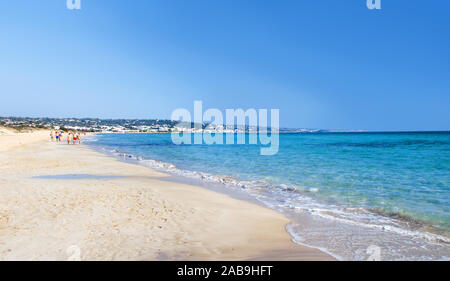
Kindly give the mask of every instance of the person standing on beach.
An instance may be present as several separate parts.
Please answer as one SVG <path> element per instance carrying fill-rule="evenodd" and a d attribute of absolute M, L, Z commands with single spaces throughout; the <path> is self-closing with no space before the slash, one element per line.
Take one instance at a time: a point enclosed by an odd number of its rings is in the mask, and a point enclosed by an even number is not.
<path fill-rule="evenodd" d="M 71 135 L 69 131 L 67 134 L 67 144 L 70 145 L 70 141 Z"/>
<path fill-rule="evenodd" d="M 62 135 L 63 131 L 60 131 L 59 134 L 59 142 L 63 141 L 62 140 Z"/>
<path fill-rule="evenodd" d="M 53 131 L 50 132 L 51 139 L 52 143 L 54 140 L 54 136 Z"/>

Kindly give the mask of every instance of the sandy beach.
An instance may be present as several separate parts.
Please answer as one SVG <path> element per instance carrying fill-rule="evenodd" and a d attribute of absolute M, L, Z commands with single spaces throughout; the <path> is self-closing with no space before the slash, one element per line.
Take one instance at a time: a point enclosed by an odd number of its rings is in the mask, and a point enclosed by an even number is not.
<path fill-rule="evenodd" d="M 0 137 L 0 260 L 333 260 L 319 250 L 294 244 L 285 229 L 288 219 L 272 210 L 199 187 L 161 180 L 168 176 L 145 167 L 123 162 L 99 153 L 86 146 L 50 143 L 49 132 L 43 130 L 26 133 L 17 133 L 2 128 Z"/>

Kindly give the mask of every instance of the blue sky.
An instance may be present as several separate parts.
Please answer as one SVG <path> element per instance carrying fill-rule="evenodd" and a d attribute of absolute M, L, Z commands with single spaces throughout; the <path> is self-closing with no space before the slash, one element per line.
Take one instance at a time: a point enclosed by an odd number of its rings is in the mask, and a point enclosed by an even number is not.
<path fill-rule="evenodd" d="M 335 129 L 400 130 L 450 130 L 450 1 L 382 0 L 382 10 L 367 10 L 365 0 L 157 0 L 82 0 L 82 11 L 66 10 L 65 0 L 0 0 L 0 116 L 96 117 L 103 118 L 169 118 L 172 111 L 180 107 L 192 109 L 194 100 L 203 100 L 205 108 L 279 108 L 281 126 Z"/>

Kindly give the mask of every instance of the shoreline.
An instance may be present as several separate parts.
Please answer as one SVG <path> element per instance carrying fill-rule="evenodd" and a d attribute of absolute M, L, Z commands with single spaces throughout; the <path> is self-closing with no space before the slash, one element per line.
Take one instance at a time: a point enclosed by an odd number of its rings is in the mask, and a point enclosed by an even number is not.
<path fill-rule="evenodd" d="M 70 258 L 70 247 L 74 246 L 80 250 L 80 260 L 334 260 L 334 258 L 316 249 L 295 244 L 285 228 L 290 221 L 278 212 L 249 202 L 243 201 L 197 186 L 160 180 L 170 176 L 147 167 L 124 162 L 102 154 L 85 145 L 51 144 L 47 130 L 26 134 L 0 136 L 2 147 L 0 176 L 0 260 L 65 260 Z M 42 178 L 42 176 L 78 175 L 78 178 Z M 20 146 L 10 144 L 20 140 Z"/>
<path fill-rule="evenodd" d="M 290 223 L 286 226 L 286 230 L 296 244 L 318 249 L 338 260 L 363 260 L 367 257 L 363 251 L 375 243 L 391 253 L 391 243 L 403 243 L 405 247 L 422 247 L 420 243 L 435 250 L 440 251 L 449 246 L 447 237 L 433 231 L 432 227 L 424 222 L 382 213 L 369 209 L 361 209 L 361 217 L 367 214 L 371 222 L 350 220 L 346 218 L 334 217 L 328 213 L 328 209 L 323 209 L 322 205 L 315 209 L 309 210 L 304 206 L 298 207 L 305 209 L 307 214 L 299 214 L 294 211 L 272 205 L 266 201 L 254 198 L 247 191 L 249 187 L 248 182 L 227 176 L 198 171 L 184 170 L 179 168 L 170 162 L 164 162 L 143 157 L 139 155 L 119 150 L 113 146 L 95 146 L 93 141 L 90 145 L 94 150 L 113 158 L 128 163 L 134 163 L 141 166 L 148 167 L 162 173 L 168 173 L 173 179 L 166 178 L 166 180 L 196 185 L 206 189 L 221 193 L 247 202 L 251 202 L 268 209 L 274 210 L 289 219 Z M 323 236 L 320 244 L 316 243 L 314 236 L 306 232 L 317 233 L 316 223 L 327 225 L 335 225 L 334 229 L 328 229 L 327 232 L 342 234 L 340 240 L 345 240 L 345 235 L 342 228 L 337 226 L 344 225 L 346 235 L 353 236 L 353 233 L 370 232 L 366 240 L 358 235 L 358 247 L 347 249 L 343 252 L 324 244 Z M 421 259 L 432 260 L 436 259 L 436 255 L 424 256 L 412 252 L 412 255 L 402 257 L 410 260 Z M 383 242 L 373 240 L 380 235 L 384 237 Z M 351 207 L 347 210 L 350 215 L 355 213 Z M 398 252 L 399 248 L 394 246 L 392 253 Z M 417 243 L 407 241 L 418 238 Z M 448 259 L 445 255 L 439 258 Z M 312 232 L 307 226 L 313 227 Z M 239 188 L 243 183 L 244 189 Z M 372 222 L 373 218 L 378 220 Z M 348 250 L 355 250 L 349 253 Z M 297 232 L 301 228 L 301 233 Z M 390 260 L 390 255 L 386 260 Z"/>
<path fill-rule="evenodd" d="M 319 246 L 313 246 L 296 239 L 295 235 L 288 230 L 294 223 L 287 215 L 279 210 L 276 210 L 268 206 L 263 202 L 255 198 L 246 192 L 240 189 L 229 190 L 229 186 L 224 183 L 220 183 L 193 178 L 183 175 L 173 174 L 161 168 L 162 167 L 157 168 L 145 165 L 139 161 L 139 160 L 98 148 L 88 144 L 83 144 L 88 146 L 91 149 L 103 155 L 122 162 L 145 167 L 164 174 L 168 176 L 158 179 L 163 181 L 199 187 L 203 189 L 224 195 L 233 199 L 250 203 L 275 212 L 283 216 L 289 220 L 286 224 L 284 228 L 290 237 L 290 240 L 296 245 L 318 250 L 328 256 L 333 260 L 338 261 L 346 260 L 334 252 L 333 253 L 327 249 Z M 170 163 L 160 162 L 169 165 L 174 165 Z M 92 133 L 91 137 L 97 135 Z M 153 160 L 159 162 L 161 161 Z"/>

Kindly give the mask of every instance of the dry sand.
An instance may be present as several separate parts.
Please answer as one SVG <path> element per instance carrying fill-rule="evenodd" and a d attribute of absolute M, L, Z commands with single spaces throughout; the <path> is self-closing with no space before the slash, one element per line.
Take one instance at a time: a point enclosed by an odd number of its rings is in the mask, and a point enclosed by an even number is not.
<path fill-rule="evenodd" d="M 51 143 L 48 130 L 19 134 L 1 128 L 0 137 L 0 260 L 217 260 L 329 260 L 333 258 L 318 250 L 294 244 L 284 226 L 289 222 L 284 216 L 272 210 L 199 187 L 160 180 L 168 176 L 145 167 L 122 162 L 94 151 L 88 147 Z M 99 176 L 110 176 L 101 178 L 89 177 L 54 179 L 36 177 L 69 174 Z"/>

